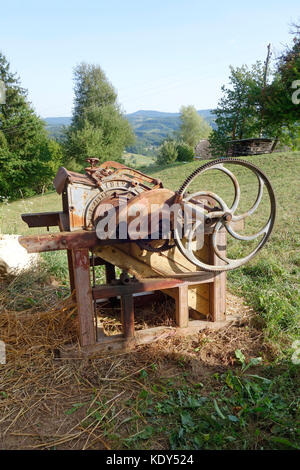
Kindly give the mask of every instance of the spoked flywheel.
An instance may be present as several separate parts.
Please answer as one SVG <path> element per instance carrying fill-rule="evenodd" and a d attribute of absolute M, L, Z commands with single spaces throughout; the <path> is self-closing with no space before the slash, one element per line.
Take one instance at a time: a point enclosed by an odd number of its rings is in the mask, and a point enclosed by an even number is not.
<path fill-rule="evenodd" d="M 212 271 L 225 271 L 237 268 L 251 259 L 263 246 L 269 238 L 275 221 L 276 207 L 275 196 L 270 182 L 266 176 L 258 167 L 244 160 L 229 158 L 211 161 L 197 169 L 187 178 L 178 191 L 179 198 L 185 211 L 189 207 L 200 216 L 184 235 L 178 231 L 178 227 L 174 227 L 174 239 L 179 249 L 190 261 L 203 270 Z M 195 242 L 196 232 L 200 229 L 204 231 L 209 226 L 212 239 L 213 261 L 201 257 L 201 251 Z M 220 232 L 227 232 L 227 252 L 222 252 L 218 243 Z M 234 246 L 230 248 L 230 238 L 234 241 Z M 226 189 L 223 182 L 229 183 L 230 187 Z M 241 191 L 238 178 L 241 182 L 242 190 Z"/>

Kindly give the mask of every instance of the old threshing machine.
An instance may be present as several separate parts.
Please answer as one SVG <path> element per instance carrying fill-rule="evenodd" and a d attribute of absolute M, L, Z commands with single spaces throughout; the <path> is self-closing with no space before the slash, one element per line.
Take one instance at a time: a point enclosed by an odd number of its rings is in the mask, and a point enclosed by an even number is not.
<path fill-rule="evenodd" d="M 164 188 L 161 181 L 116 162 L 108 161 L 98 166 L 99 161 L 95 158 L 88 158 L 89 165 L 84 174 L 76 173 L 60 167 L 54 181 L 55 190 L 62 196 L 62 210 L 58 212 L 27 214 L 21 216 L 29 227 L 48 227 L 57 226 L 60 230 L 44 234 L 20 237 L 19 242 L 30 252 L 67 250 L 71 290 L 76 297 L 79 319 L 79 336 L 81 348 L 88 352 L 117 350 L 152 341 L 175 330 L 169 327 L 159 327 L 136 331 L 134 325 L 134 305 L 138 298 L 161 291 L 175 299 L 174 314 L 178 332 L 194 332 L 206 326 L 223 325 L 226 319 L 226 271 L 239 267 L 252 258 L 266 242 L 272 230 L 275 217 L 275 198 L 270 182 L 261 170 L 250 163 L 239 159 L 221 159 L 204 164 L 190 175 L 176 192 Z M 120 299 L 123 335 L 106 336 L 101 327 L 101 316 L 96 306 L 104 299 Z M 106 283 L 101 285 L 95 284 L 95 269 L 96 265 L 105 265 Z M 260 226 L 255 218 L 255 223 L 245 224 L 246 219 L 260 212 L 264 220 Z M 230 183 L 231 189 L 222 193 L 224 178 Z M 240 208 L 243 194 L 248 207 Z M 249 192 L 255 185 L 255 194 L 252 202 Z M 242 192 L 239 188 L 238 178 L 245 184 Z M 115 267 L 120 268 L 121 274 L 117 280 Z M 237 245 L 229 246 L 229 240 L 233 240 Z M 185 167 L 177 166 L 179 173 Z"/>

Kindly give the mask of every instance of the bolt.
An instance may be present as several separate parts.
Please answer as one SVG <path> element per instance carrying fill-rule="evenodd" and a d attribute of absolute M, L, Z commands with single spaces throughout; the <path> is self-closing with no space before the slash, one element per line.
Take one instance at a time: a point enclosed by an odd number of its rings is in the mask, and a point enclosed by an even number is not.
<path fill-rule="evenodd" d="M 87 158 L 86 161 L 90 163 L 91 167 L 91 168 L 95 168 L 94 167 L 98 162 L 99 164 L 99 159 L 94 157 L 89 157 L 91 158 Z"/>
<path fill-rule="evenodd" d="M 232 219 L 232 214 L 228 213 L 226 213 L 223 215 L 223 219 L 227 222 L 230 222 Z"/>

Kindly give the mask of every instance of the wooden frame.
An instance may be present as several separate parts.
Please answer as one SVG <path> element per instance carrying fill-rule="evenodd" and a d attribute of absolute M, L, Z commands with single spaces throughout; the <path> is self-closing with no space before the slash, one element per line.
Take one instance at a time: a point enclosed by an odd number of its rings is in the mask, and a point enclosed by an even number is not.
<path fill-rule="evenodd" d="M 139 254 L 135 252 L 135 244 L 125 239 L 122 244 L 117 240 L 102 241 L 98 239 L 94 231 L 87 231 L 79 230 L 75 232 L 64 232 L 20 237 L 19 242 L 30 252 L 38 252 L 60 250 L 67 250 L 71 292 L 76 298 L 79 320 L 79 336 L 80 348 L 87 354 L 98 352 L 107 352 L 123 350 L 134 347 L 135 345 L 148 343 L 171 334 L 192 334 L 204 328 L 220 328 L 226 323 L 226 272 L 198 272 L 193 276 L 193 266 L 187 266 L 189 273 L 188 277 L 176 272 L 177 262 L 175 258 L 169 257 L 162 253 L 162 258 L 156 260 L 154 271 L 163 264 L 171 267 L 170 274 L 160 273 L 154 280 L 148 277 L 154 274 L 150 266 L 140 261 Z M 168 327 L 159 327 L 138 331 L 134 331 L 134 298 L 138 293 L 162 291 L 175 299 L 175 312 L 176 328 Z M 95 302 L 99 299 L 112 299 L 118 296 L 121 298 L 121 317 L 123 328 L 123 335 L 106 336 L 95 324 Z M 126 262 L 139 266 L 140 274 L 146 278 L 139 278 L 139 282 L 134 282 L 123 285 L 116 280 L 114 263 L 126 270 Z M 90 275 L 91 260 L 89 250 L 96 251 L 95 265 L 105 265 L 106 277 L 106 285 L 92 287 Z M 213 263 L 220 263 L 213 251 L 211 232 L 207 231 L 203 249 L 206 257 Z M 48 223 L 54 224 L 56 220 L 63 221 L 62 212 L 45 222 L 43 217 L 40 221 L 39 215 L 31 214 L 29 221 L 32 226 Z M 217 245 L 220 251 L 226 251 L 226 233 L 224 229 L 218 233 Z M 201 299 L 201 295 L 195 294 L 196 289 L 205 283 L 208 297 L 198 304 Z M 208 320 L 199 320 L 201 308 L 205 308 L 204 314 Z M 197 311 L 190 313 L 194 320 L 189 317 L 189 306 Z M 65 231 L 65 223 L 60 223 L 60 229 Z M 176 253 L 181 266 L 180 254 Z"/>
<path fill-rule="evenodd" d="M 160 338 L 174 333 L 176 329 L 183 334 L 192 334 L 204 328 L 210 327 L 215 328 L 224 326 L 226 319 L 226 309 L 225 305 L 226 297 L 226 273 L 204 273 L 203 279 L 185 280 L 177 278 L 165 278 L 145 279 L 125 284 L 119 284 L 115 281 L 115 270 L 113 265 L 99 258 L 95 258 L 95 265 L 104 264 L 107 284 L 91 287 L 90 270 L 90 260 L 88 247 L 70 250 L 71 256 L 68 255 L 70 274 L 70 281 L 74 282 L 79 319 L 79 339 L 81 348 L 87 353 L 119 351 L 131 348 L 137 345 L 152 342 Z M 153 293 L 158 290 L 165 292 L 172 296 L 175 300 L 175 319 L 177 328 L 165 327 L 152 328 L 136 332 L 134 328 L 134 296 L 143 292 Z M 102 332 L 96 335 L 96 329 L 94 317 L 94 302 L 100 299 L 108 299 L 120 296 L 121 304 L 121 318 L 123 329 L 123 335 L 105 336 Z M 188 296 L 189 289 L 204 283 L 209 283 L 209 298 L 210 311 L 209 320 L 203 321 L 189 319 Z M 226 235 L 220 234 L 218 242 L 222 249 L 226 249 Z"/>

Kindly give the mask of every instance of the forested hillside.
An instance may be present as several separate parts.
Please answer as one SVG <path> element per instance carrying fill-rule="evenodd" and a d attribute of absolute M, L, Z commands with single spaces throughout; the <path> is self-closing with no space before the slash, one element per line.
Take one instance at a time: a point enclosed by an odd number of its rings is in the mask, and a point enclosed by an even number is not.
<path fill-rule="evenodd" d="M 146 153 L 146 148 L 156 147 L 168 136 L 179 129 L 180 123 L 180 113 L 172 113 L 147 110 L 140 110 L 126 115 L 126 117 L 132 126 L 137 138 L 135 145 L 129 148 L 130 151 L 137 153 L 143 152 Z M 60 138 L 62 131 L 62 127 L 70 124 L 71 118 L 69 117 L 50 117 L 45 119 L 47 124 L 46 127 L 52 137 Z M 203 117 L 214 129 L 215 127 L 214 120 L 214 116 L 209 109 L 204 110 L 198 110 L 199 115 Z"/>

